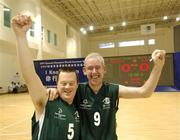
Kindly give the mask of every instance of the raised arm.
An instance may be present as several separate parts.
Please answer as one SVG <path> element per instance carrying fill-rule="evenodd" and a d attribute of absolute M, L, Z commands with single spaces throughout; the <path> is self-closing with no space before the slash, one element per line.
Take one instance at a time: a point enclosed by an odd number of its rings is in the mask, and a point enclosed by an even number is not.
<path fill-rule="evenodd" d="M 30 50 L 29 52 L 28 45 L 26 35 L 27 32 L 30 27 L 31 27 L 32 21 L 30 17 L 26 15 L 18 15 L 12 18 L 12 26 L 16 36 L 17 42 L 17 52 L 21 70 L 22 72 L 23 77 L 28 87 L 29 93 L 31 97 L 36 110 L 36 113 L 39 117 L 41 115 L 44 109 L 47 102 L 46 90 L 38 76 L 35 71 L 33 61 L 31 57 Z"/>
<path fill-rule="evenodd" d="M 139 87 L 128 87 L 120 85 L 119 86 L 119 97 L 126 98 L 143 98 L 150 97 L 154 91 L 156 87 L 160 77 L 161 73 L 162 70 L 165 62 L 165 51 L 163 50 L 155 50 L 152 54 L 152 59 L 154 63 L 154 65 L 151 73 L 148 79 L 143 86 Z"/>

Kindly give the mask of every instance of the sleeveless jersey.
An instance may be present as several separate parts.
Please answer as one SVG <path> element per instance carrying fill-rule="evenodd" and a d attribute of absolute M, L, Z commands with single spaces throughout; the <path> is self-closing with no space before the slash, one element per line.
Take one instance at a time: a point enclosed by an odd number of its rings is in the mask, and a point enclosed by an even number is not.
<path fill-rule="evenodd" d="M 75 104 L 70 105 L 65 102 L 59 98 L 53 101 L 48 101 L 46 106 L 45 115 L 41 132 L 39 140 L 79 140 L 80 134 L 80 129 L 79 131 L 80 125 L 79 115 L 74 105 Z M 39 126 L 39 122 L 35 120 L 35 114 L 32 119 L 32 140 L 38 140 Z"/>
<path fill-rule="evenodd" d="M 114 84 L 107 84 L 109 83 L 103 84 L 103 85 L 97 94 L 95 94 L 88 84 L 84 83 L 85 84 L 80 84 L 77 91 L 76 103 L 79 110 L 81 122 L 81 139 L 84 140 L 117 140 L 116 129 L 116 115 L 118 100 L 119 100 L 118 95 L 119 86 Z"/>

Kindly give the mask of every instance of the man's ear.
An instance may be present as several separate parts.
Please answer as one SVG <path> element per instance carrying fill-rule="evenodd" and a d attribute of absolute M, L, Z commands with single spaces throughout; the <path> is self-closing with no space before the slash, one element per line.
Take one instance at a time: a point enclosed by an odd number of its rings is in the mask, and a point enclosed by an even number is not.
<path fill-rule="evenodd" d="M 88 75 L 86 73 L 86 69 L 87 68 L 83 67 L 83 74 L 86 75 Z"/>

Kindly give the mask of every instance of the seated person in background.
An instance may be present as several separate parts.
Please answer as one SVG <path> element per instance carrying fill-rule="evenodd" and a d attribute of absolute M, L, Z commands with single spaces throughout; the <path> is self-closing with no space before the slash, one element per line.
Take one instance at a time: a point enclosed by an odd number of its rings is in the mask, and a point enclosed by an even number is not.
<path fill-rule="evenodd" d="M 16 85 L 13 81 L 12 81 L 10 85 L 8 87 L 8 92 L 11 93 L 13 92 Z"/>

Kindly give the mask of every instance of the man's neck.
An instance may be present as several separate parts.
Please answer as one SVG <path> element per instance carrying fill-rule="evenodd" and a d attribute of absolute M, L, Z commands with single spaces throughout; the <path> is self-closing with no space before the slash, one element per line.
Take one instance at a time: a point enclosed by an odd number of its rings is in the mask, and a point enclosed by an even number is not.
<path fill-rule="evenodd" d="M 102 86 L 102 84 L 95 86 L 97 85 L 93 85 L 89 84 L 89 85 L 96 95 Z"/>
<path fill-rule="evenodd" d="M 61 99 L 69 105 L 71 105 L 73 102 L 73 100 L 69 100 L 65 99 L 64 98 L 60 96 Z"/>

